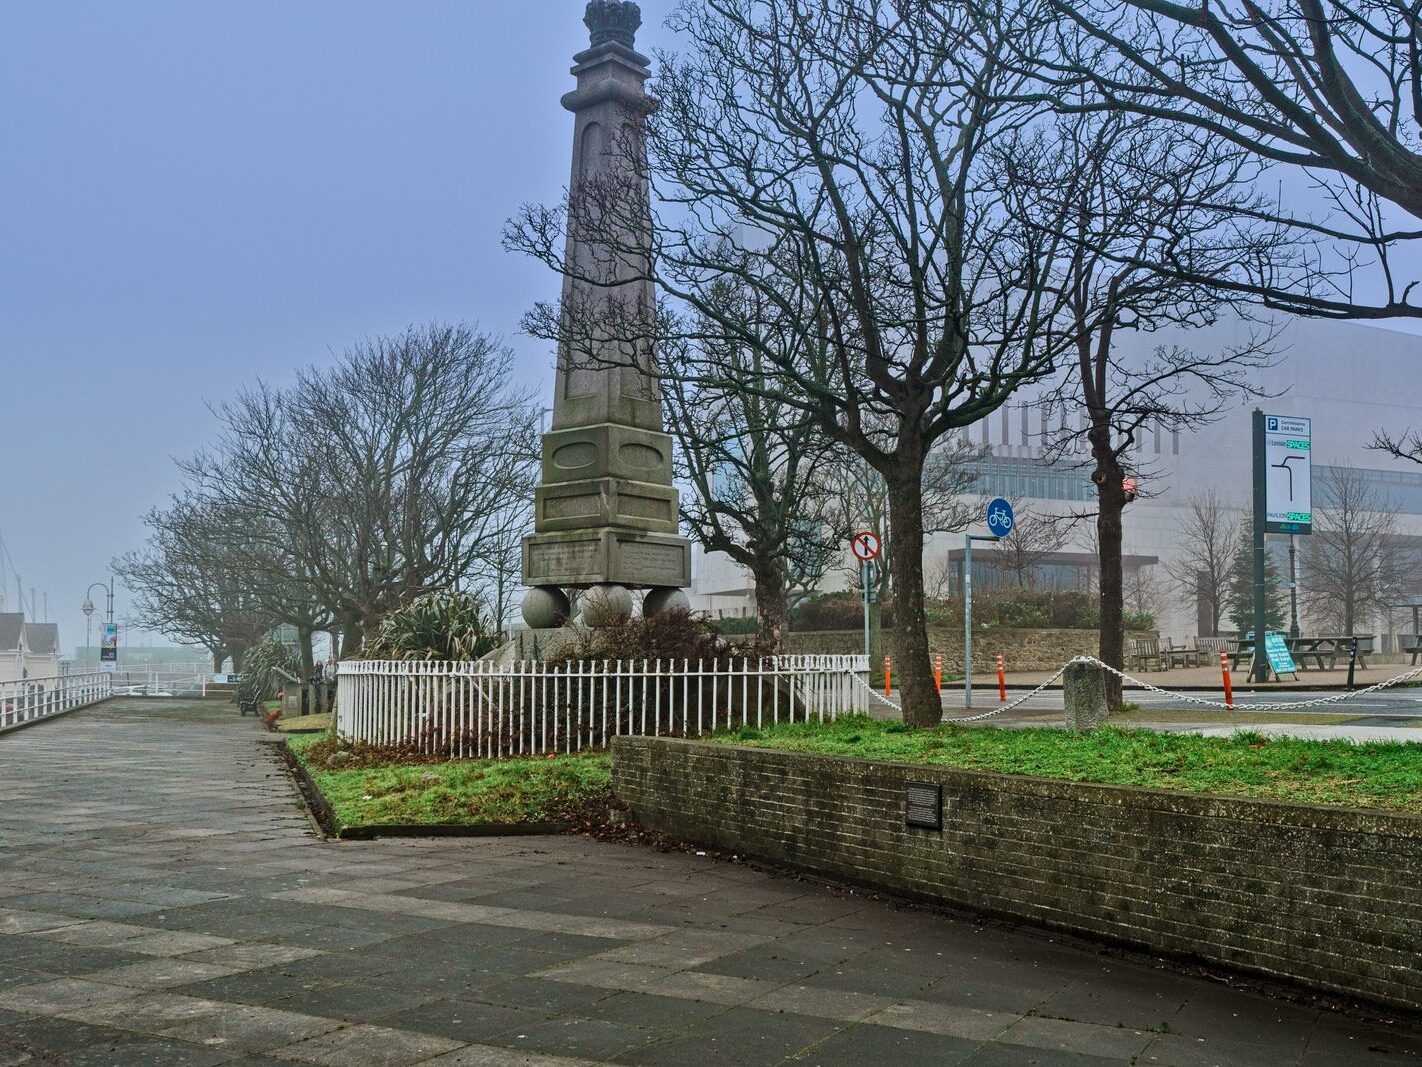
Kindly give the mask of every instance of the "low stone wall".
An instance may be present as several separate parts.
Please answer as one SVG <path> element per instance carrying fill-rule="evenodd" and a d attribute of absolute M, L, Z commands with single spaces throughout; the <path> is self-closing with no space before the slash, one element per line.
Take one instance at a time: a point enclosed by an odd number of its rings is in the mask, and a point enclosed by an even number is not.
<path fill-rule="evenodd" d="M 1093 629 L 1055 629 L 993 628 L 974 631 L 974 671 L 995 670 L 995 656 L 1002 653 L 1010 681 L 1012 672 L 1054 670 L 1078 655 L 1096 655 L 1099 647 L 1099 633 Z M 789 651 L 796 654 L 850 654 L 863 652 L 863 631 L 808 631 L 789 634 Z M 930 649 L 943 655 L 946 670 L 960 671 L 963 657 L 963 633 L 961 628 L 930 627 L 929 633 Z M 889 655 L 896 655 L 895 634 L 885 630 L 884 641 Z M 1127 639 L 1155 637 L 1154 633 L 1132 633 Z"/>
<path fill-rule="evenodd" d="M 1422 1011 L 1422 818 L 1417 817 L 1000 775 L 654 738 L 617 738 L 613 747 L 614 790 L 643 824 L 678 838 L 893 892 L 1221 965 L 1410 1011 Z M 905 785 L 911 781 L 942 787 L 942 830 L 907 827 Z"/>

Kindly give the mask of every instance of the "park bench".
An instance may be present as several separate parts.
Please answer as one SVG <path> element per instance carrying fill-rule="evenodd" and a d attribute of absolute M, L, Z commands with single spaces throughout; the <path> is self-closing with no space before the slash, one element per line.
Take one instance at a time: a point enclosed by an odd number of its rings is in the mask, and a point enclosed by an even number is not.
<path fill-rule="evenodd" d="M 1232 646 L 1232 639 L 1221 637 L 1196 637 L 1196 644 L 1200 665 L 1211 665 L 1218 660 L 1220 652 L 1227 652 Z"/>
<path fill-rule="evenodd" d="M 1399 635 L 1399 651 L 1405 654 L 1410 654 L 1412 666 L 1417 666 L 1419 657 L 1422 652 L 1422 635 Z"/>
<path fill-rule="evenodd" d="M 1175 645 L 1168 643 L 1161 647 L 1161 655 L 1164 668 L 1171 669 L 1178 665 L 1183 668 L 1200 666 L 1201 651 L 1198 646 Z"/>
<path fill-rule="evenodd" d="M 1152 662 L 1158 670 L 1162 663 L 1160 647 L 1158 639 L 1134 639 L 1129 642 L 1128 651 L 1128 662 L 1133 669 L 1150 670 Z"/>

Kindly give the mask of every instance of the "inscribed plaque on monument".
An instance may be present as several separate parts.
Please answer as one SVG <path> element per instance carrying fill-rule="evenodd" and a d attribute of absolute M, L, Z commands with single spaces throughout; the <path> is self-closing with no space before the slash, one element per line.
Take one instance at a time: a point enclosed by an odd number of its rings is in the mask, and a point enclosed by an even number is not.
<path fill-rule="evenodd" d="M 529 545 L 529 564 L 532 577 L 584 572 L 597 566 L 600 560 L 600 543 L 595 540 L 561 543 L 542 543 Z"/>
<path fill-rule="evenodd" d="M 643 576 L 648 585 L 680 585 L 684 580 L 684 551 L 681 546 L 654 542 L 622 541 L 618 547 L 620 568 L 623 572 L 634 571 Z"/>

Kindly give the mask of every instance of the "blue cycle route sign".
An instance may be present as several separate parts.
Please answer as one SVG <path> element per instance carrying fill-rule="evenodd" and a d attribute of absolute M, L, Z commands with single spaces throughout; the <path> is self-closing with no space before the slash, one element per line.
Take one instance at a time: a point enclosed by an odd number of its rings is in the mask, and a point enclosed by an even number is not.
<path fill-rule="evenodd" d="M 987 524 L 989 532 L 994 536 L 1000 538 L 1005 537 L 1011 533 L 1014 523 L 1014 516 L 1011 504 L 1005 498 L 994 498 L 987 507 Z"/>

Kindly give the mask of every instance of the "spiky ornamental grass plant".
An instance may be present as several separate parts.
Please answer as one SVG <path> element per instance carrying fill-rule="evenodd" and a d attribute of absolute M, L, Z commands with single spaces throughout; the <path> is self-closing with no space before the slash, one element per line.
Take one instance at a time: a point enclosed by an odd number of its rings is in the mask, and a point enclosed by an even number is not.
<path fill-rule="evenodd" d="M 451 591 L 425 594 L 385 616 L 374 635 L 365 646 L 363 659 L 404 659 L 450 661 L 467 661 L 479 658 L 499 645 L 500 635 L 487 614 L 482 600 L 473 594 Z"/>
<path fill-rule="evenodd" d="M 254 702 L 261 702 L 271 699 L 290 682 L 290 677 L 301 678 L 301 665 L 299 655 L 295 649 L 279 641 L 267 640 L 249 650 L 243 659 L 238 695 L 239 701 L 244 697 Z"/>

